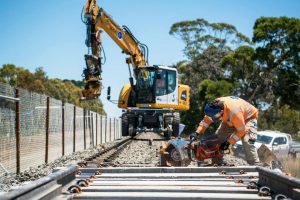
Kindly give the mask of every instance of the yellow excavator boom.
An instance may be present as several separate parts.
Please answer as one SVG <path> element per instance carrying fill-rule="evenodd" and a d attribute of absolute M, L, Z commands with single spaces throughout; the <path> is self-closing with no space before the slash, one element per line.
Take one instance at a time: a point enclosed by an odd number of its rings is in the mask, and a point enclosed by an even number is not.
<path fill-rule="evenodd" d="M 87 1 L 84 7 L 84 21 L 87 26 L 87 35 L 86 44 L 91 50 L 91 55 L 85 55 L 87 66 L 87 68 L 84 74 L 86 84 L 85 88 L 83 92 L 83 96 L 89 99 L 93 99 L 98 97 L 101 93 L 101 54 L 101 41 L 102 31 L 105 31 L 122 50 L 125 54 L 129 55 L 126 59 L 126 63 L 132 65 L 134 71 L 138 68 L 142 68 L 146 66 L 147 60 L 145 53 L 145 45 L 141 44 L 132 34 L 129 29 L 125 26 L 121 27 L 115 22 L 113 20 L 103 9 L 98 7 L 96 0 L 87 0 Z"/>

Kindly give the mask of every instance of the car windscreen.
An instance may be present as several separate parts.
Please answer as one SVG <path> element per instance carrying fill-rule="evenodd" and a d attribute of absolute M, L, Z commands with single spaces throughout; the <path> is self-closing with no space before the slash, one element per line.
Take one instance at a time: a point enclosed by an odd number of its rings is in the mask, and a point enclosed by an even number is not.
<path fill-rule="evenodd" d="M 255 141 L 265 144 L 270 144 L 272 140 L 272 137 L 263 135 L 257 134 L 257 140 Z"/>

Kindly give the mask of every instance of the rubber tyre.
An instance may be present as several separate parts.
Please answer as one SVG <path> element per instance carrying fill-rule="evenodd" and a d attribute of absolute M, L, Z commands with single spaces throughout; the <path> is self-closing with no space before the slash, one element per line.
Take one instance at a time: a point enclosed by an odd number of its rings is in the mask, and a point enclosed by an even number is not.
<path fill-rule="evenodd" d="M 136 128 L 135 124 L 136 124 L 135 120 L 135 116 L 128 116 L 128 130 L 127 128 L 128 132 L 128 135 L 132 136 L 130 137 L 132 138 L 136 136 L 136 133 L 135 128 Z M 131 125 L 134 130 L 133 129 L 132 133 L 129 133 L 129 129 Z"/>
<path fill-rule="evenodd" d="M 128 129 L 129 127 L 128 122 L 128 118 L 127 114 L 123 114 L 121 118 L 122 120 L 122 136 L 128 136 L 129 134 Z"/>
<path fill-rule="evenodd" d="M 173 130 L 172 136 L 177 137 L 178 137 L 179 133 L 180 116 L 179 112 L 175 112 L 174 114 L 172 126 Z"/>
<path fill-rule="evenodd" d="M 168 115 L 164 116 L 164 128 L 167 128 L 169 124 L 172 125 L 172 116 Z M 168 139 L 170 139 L 170 136 L 173 134 L 168 131 L 166 131 L 163 133 L 165 138 Z"/>

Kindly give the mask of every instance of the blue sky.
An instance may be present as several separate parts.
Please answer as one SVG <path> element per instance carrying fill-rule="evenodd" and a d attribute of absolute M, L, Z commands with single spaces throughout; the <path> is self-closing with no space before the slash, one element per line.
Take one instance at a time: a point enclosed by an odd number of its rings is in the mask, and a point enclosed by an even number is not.
<path fill-rule="evenodd" d="M 86 0 L 53 0 L 49 1 L 27 0 L 0 0 L 0 65 L 10 63 L 26 68 L 33 72 L 37 67 L 43 67 L 50 78 L 71 79 L 80 80 L 83 67 L 85 66 L 84 55 L 87 51 L 85 44 L 85 26 L 80 19 L 81 10 Z M 284 16 L 300 18 L 300 0 L 294 0 L 199 0 L 153 0 L 149 1 L 135 0 L 102 0 L 97 3 L 106 10 L 118 24 L 128 26 L 136 37 L 149 48 L 149 64 L 155 64 L 172 65 L 185 58 L 182 51 L 184 47 L 183 42 L 168 34 L 172 24 L 184 20 L 193 20 L 199 18 L 203 18 L 211 22 L 224 22 L 232 24 L 241 32 L 250 37 L 252 36 L 252 30 L 255 20 L 261 16 Z M 103 45 L 106 53 L 107 61 L 103 68 L 103 82 L 104 88 L 101 99 L 109 116 L 119 116 L 121 112 L 116 106 L 105 100 L 107 86 L 112 86 L 112 95 L 116 100 L 120 90 L 124 84 L 128 82 L 128 71 L 125 58 L 118 46 L 106 35 L 104 35 Z"/>

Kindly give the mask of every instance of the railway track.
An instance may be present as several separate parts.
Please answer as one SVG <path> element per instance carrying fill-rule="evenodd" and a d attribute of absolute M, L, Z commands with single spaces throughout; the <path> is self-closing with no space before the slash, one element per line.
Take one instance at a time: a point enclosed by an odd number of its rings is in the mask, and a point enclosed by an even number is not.
<path fill-rule="evenodd" d="M 151 167 L 147 159 L 134 163 L 130 162 L 121 163 L 116 167 L 116 161 L 122 154 L 125 149 L 133 148 L 135 143 L 147 144 L 147 148 L 154 148 L 153 150 L 163 142 L 160 138 L 141 139 L 137 138 L 133 140 L 128 137 L 115 145 L 90 158 L 78 163 L 78 165 L 71 165 L 67 167 L 55 169 L 53 173 L 49 175 L 13 191 L 0 195 L 0 199 L 296 199 L 300 199 L 300 180 L 276 172 L 267 168 L 246 166 L 238 166 L 230 167 L 226 166 L 220 167 Z M 129 156 L 127 160 L 132 160 Z"/>

